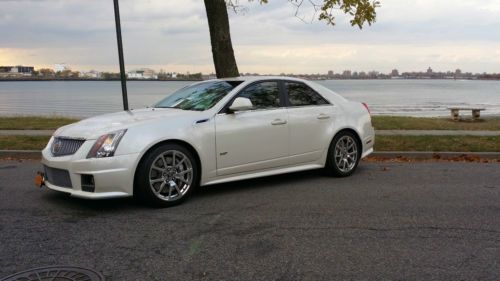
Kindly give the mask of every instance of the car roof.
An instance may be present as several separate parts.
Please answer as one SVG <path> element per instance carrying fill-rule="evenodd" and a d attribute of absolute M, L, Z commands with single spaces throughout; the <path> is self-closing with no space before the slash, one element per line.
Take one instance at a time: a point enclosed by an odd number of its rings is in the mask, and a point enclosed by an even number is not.
<path fill-rule="evenodd" d="M 265 80 L 288 80 L 302 82 L 307 82 L 307 80 L 292 77 L 282 76 L 241 76 L 237 77 L 227 78 L 218 79 L 216 80 L 231 81 L 236 81 L 251 82 Z"/>

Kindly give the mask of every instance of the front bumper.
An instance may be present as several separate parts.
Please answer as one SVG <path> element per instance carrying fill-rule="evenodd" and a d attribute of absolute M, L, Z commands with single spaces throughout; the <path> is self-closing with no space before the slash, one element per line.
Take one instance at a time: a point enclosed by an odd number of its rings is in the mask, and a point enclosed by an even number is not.
<path fill-rule="evenodd" d="M 50 189 L 71 194 L 72 196 L 91 199 L 99 199 L 133 196 L 133 186 L 136 164 L 138 161 L 139 153 L 135 154 L 119 155 L 111 157 L 101 158 L 93 158 L 87 159 L 86 156 L 94 141 L 86 141 L 75 154 L 67 156 L 53 157 L 48 147 L 42 151 L 42 164 L 48 167 L 68 171 L 71 182 L 71 187 L 58 186 L 49 181 L 45 181 L 45 185 Z M 95 186 L 94 192 L 83 191 L 81 179 L 83 175 L 93 175 Z"/>

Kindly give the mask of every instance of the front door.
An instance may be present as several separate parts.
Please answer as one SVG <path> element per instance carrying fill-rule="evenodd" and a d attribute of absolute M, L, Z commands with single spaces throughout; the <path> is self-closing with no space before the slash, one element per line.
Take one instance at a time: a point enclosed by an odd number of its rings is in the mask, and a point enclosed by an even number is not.
<path fill-rule="evenodd" d="M 281 106 L 279 86 L 277 81 L 264 81 L 252 84 L 241 91 L 237 96 L 249 98 L 254 106 L 251 110 L 218 114 L 215 119 L 216 126 L 217 175 L 223 175 L 235 174 L 247 172 L 263 170 L 287 165 L 288 147 L 288 123 L 287 110 Z"/>

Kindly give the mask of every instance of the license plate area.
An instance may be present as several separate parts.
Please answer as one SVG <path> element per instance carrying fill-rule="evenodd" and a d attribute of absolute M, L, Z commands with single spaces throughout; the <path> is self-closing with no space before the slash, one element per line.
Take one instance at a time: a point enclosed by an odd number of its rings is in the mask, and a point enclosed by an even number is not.
<path fill-rule="evenodd" d="M 68 171 L 63 169 L 54 168 L 46 166 L 44 166 L 45 176 L 45 181 L 56 186 L 67 188 L 72 188 L 72 184 L 70 176 Z"/>

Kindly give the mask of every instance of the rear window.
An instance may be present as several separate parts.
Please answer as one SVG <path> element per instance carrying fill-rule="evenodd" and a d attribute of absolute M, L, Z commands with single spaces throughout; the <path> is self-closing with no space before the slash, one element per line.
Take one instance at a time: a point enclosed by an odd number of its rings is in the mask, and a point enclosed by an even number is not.
<path fill-rule="evenodd" d="M 285 82 L 285 89 L 288 94 L 289 104 L 292 106 L 298 106 L 319 105 L 328 104 L 328 102 L 321 96 L 311 88 L 303 83 L 295 82 Z"/>

